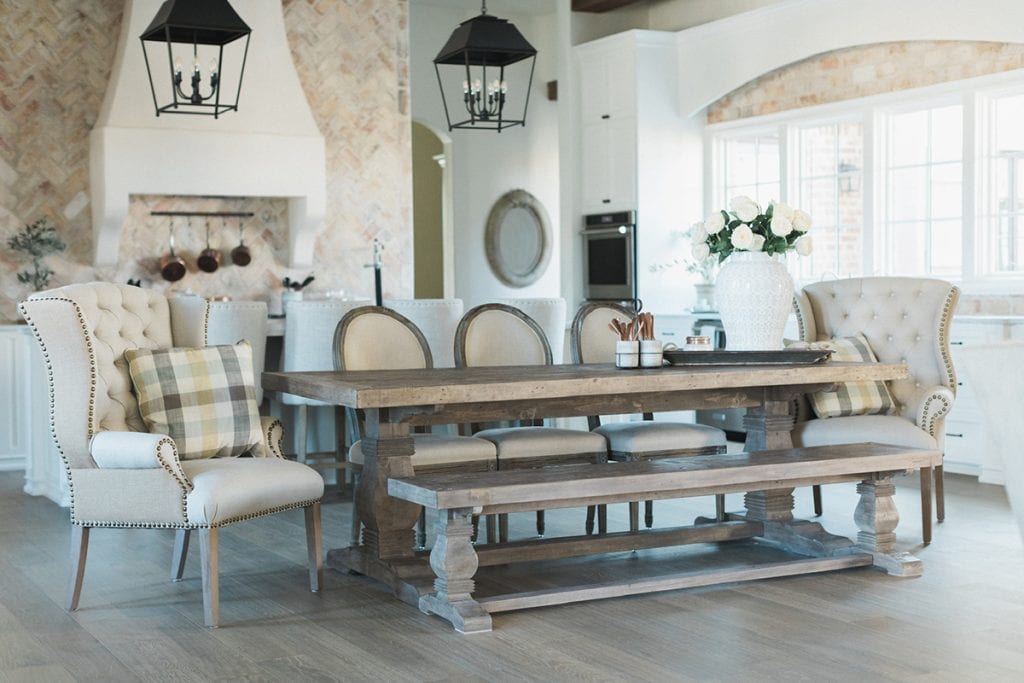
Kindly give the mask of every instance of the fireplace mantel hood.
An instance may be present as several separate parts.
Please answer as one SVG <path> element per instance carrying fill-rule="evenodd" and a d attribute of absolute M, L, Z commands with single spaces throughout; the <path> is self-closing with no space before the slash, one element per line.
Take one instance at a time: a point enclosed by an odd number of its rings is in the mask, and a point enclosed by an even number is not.
<path fill-rule="evenodd" d="M 312 264 L 314 237 L 324 217 L 326 185 L 324 140 L 315 122 L 295 70 L 287 39 L 280 0 L 246 0 L 234 5 L 253 30 L 238 110 L 219 117 L 169 114 L 156 117 L 139 37 L 156 13 L 162 0 L 127 0 L 113 69 L 98 120 L 90 136 L 90 167 L 92 214 L 96 265 L 112 265 L 117 261 L 122 230 L 128 211 L 130 194 L 247 197 L 279 197 L 288 199 L 289 267 L 307 267 Z"/>

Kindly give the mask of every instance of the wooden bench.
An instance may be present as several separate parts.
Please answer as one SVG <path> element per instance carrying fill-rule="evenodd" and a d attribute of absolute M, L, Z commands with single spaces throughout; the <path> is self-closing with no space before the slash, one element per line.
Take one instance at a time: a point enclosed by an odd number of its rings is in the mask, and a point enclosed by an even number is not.
<path fill-rule="evenodd" d="M 898 576 L 918 576 L 923 569 L 918 558 L 894 551 L 897 520 L 892 475 L 942 463 L 940 452 L 869 443 L 836 446 L 778 450 L 626 463 L 575 465 L 528 470 L 426 475 L 388 479 L 389 495 L 441 511 L 429 563 L 435 575 L 434 592 L 419 597 L 420 610 L 446 618 L 462 633 L 491 631 L 490 613 L 593 599 L 873 565 Z M 635 549 L 758 538 L 802 557 L 798 559 L 727 569 L 703 570 L 650 578 L 526 592 L 476 599 L 472 597 L 478 566 Z M 470 541 L 472 515 L 584 506 L 594 504 L 687 497 L 745 491 L 746 513 L 728 515 L 724 522 L 701 518 L 692 527 L 551 539 L 474 547 Z M 854 516 L 859 531 L 857 541 L 827 533 L 818 523 L 792 519 L 792 491 L 795 487 L 857 480 L 860 499 Z"/>

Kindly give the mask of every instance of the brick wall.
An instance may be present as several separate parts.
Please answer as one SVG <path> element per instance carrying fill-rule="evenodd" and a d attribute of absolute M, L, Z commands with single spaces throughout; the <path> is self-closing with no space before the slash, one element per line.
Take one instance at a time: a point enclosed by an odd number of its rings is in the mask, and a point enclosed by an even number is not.
<path fill-rule="evenodd" d="M 15 304 L 31 292 L 14 275 L 25 267 L 7 247 L 8 237 L 39 217 L 49 217 L 69 246 L 66 252 L 47 260 L 56 273 L 50 285 L 101 279 L 119 282 L 138 276 L 158 289 L 169 286 L 159 278 L 158 259 L 167 249 L 168 224 L 148 217 L 151 209 L 253 211 L 256 215 L 246 226 L 246 240 L 253 252 L 253 264 L 244 268 L 225 266 L 212 275 L 195 271 L 194 257 L 205 243 L 205 225 L 175 226 L 179 250 L 190 262 L 190 273 L 173 288 L 252 299 L 267 299 L 286 273 L 287 211 L 285 200 L 182 197 L 132 197 L 117 266 L 94 269 L 89 189 L 89 137 L 105 93 L 120 29 L 123 0 L 56 0 L 36 2 L 20 1 L 0 2 L 0 323 L 16 320 Z M 375 236 L 385 242 L 384 292 L 397 297 L 412 293 L 411 174 L 407 0 L 359 0 L 333 1 L 283 0 L 286 28 L 297 72 L 326 143 L 327 203 L 324 225 L 317 237 L 314 267 L 317 289 L 372 297 L 372 274 L 362 266 L 371 260 L 370 244 Z M 238 223 L 223 224 L 211 223 L 211 245 L 222 250 L 226 264 L 229 250 L 237 244 Z M 245 87 L 265 87 L 253 73 Z"/>
<path fill-rule="evenodd" d="M 929 85 L 1015 69 L 1024 68 L 1024 44 L 945 41 L 910 41 L 859 46 L 818 55 L 767 73 L 726 95 L 708 108 L 707 123 L 716 123 Z"/>

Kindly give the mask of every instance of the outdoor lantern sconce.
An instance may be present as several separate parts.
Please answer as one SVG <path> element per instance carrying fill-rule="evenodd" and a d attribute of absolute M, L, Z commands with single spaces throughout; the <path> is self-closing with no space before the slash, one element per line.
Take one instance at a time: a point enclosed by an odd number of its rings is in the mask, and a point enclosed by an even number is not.
<path fill-rule="evenodd" d="M 516 125 L 524 126 L 537 51 L 511 22 L 487 14 L 485 0 L 480 15 L 463 22 L 457 27 L 434 60 L 435 67 L 449 129 L 468 128 L 500 131 Z M 515 82 L 510 86 L 506 79 L 506 67 L 529 59 L 529 75 L 524 84 Z M 454 94 L 451 108 L 447 100 L 446 91 L 454 91 L 461 86 L 461 101 L 468 118 L 452 122 L 453 110 L 458 110 Z M 514 101 L 522 101 L 521 113 L 510 115 L 505 106 Z M 451 77 L 442 80 L 440 65 L 458 67 L 444 70 Z M 464 114 L 455 113 L 456 120 Z"/>
<path fill-rule="evenodd" d="M 861 185 L 861 181 L 860 168 L 856 165 L 843 160 L 838 165 L 837 171 L 839 190 L 843 193 L 859 192 Z"/>
<path fill-rule="evenodd" d="M 222 113 L 237 109 L 251 30 L 235 11 L 227 0 L 165 0 L 149 26 L 140 37 L 156 113 L 211 115 L 216 118 Z M 156 81 L 162 80 L 159 54 L 151 61 L 146 44 L 167 45 L 167 85 L 160 88 L 162 93 L 169 86 L 170 97 L 164 105 L 159 102 L 153 69 L 157 69 Z M 236 81 L 234 73 L 225 80 L 224 65 L 225 46 L 245 37 Z M 224 87 L 234 91 L 234 99 L 222 98 Z M 204 60 L 208 63 L 204 74 Z"/>

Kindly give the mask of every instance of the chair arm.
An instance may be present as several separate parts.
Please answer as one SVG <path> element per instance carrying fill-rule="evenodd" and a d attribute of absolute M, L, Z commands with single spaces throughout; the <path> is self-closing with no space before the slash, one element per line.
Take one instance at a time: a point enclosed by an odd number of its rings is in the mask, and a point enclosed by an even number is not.
<path fill-rule="evenodd" d="M 107 431 L 95 434 L 90 441 L 89 446 L 90 455 L 100 469 L 143 469 L 162 468 L 176 480 L 185 491 L 191 491 L 193 486 L 181 467 L 175 443 L 168 435 L 141 432 Z"/>
<path fill-rule="evenodd" d="M 258 445 L 252 449 L 251 454 L 255 457 L 269 457 L 284 458 L 281 445 L 284 437 L 284 431 L 282 423 L 276 418 L 269 416 L 261 416 L 261 425 L 264 442 Z"/>
<path fill-rule="evenodd" d="M 935 438 L 938 424 L 952 409 L 955 397 L 953 391 L 948 387 L 937 385 L 923 388 L 917 392 L 907 401 L 906 406 L 916 425 Z"/>

